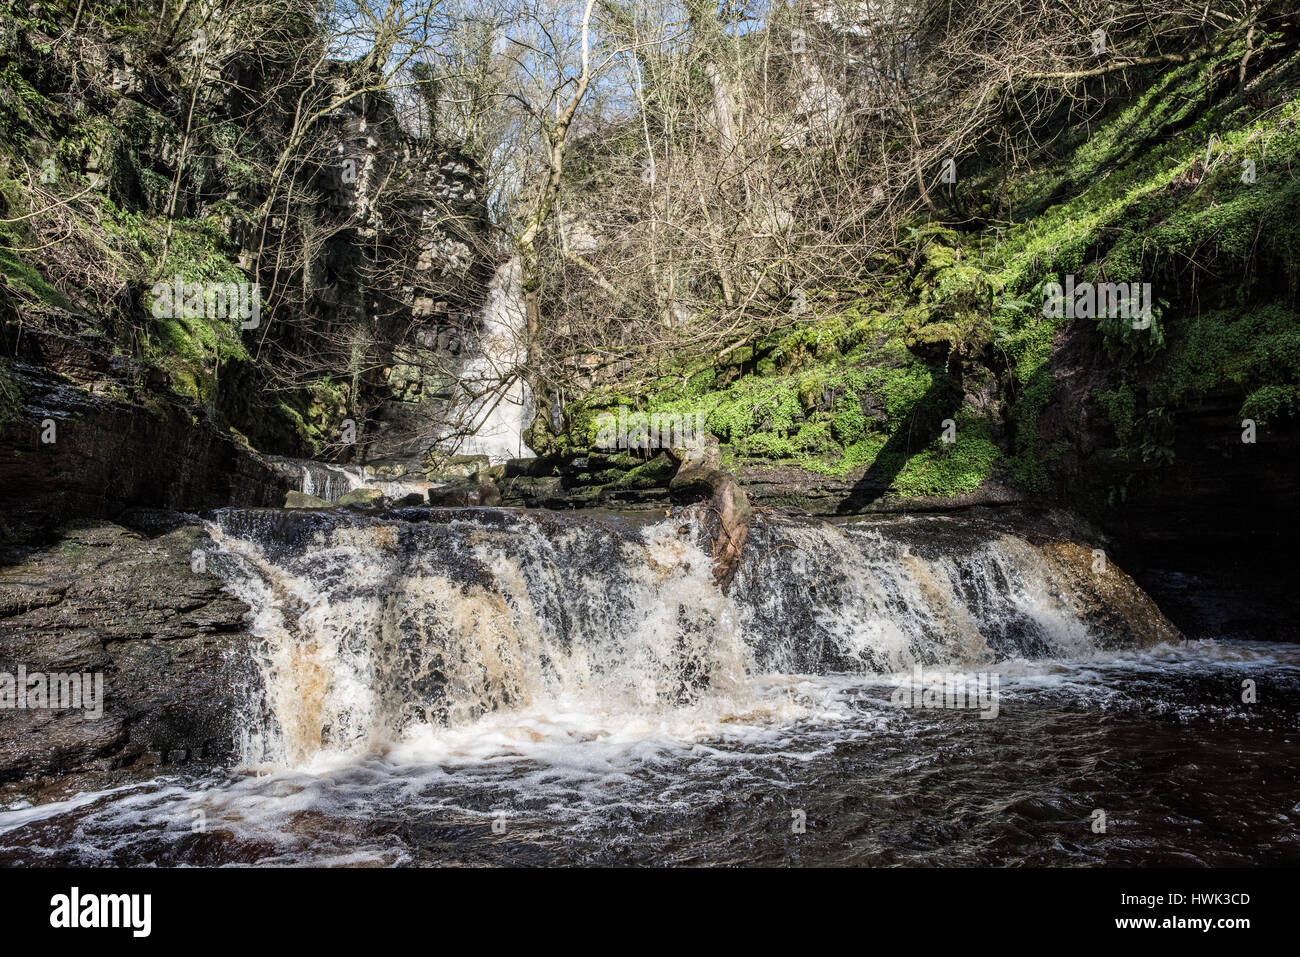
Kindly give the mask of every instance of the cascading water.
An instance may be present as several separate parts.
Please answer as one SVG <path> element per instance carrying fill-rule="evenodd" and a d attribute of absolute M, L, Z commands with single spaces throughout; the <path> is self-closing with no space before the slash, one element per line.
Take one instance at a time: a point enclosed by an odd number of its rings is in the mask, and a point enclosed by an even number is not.
<path fill-rule="evenodd" d="M 629 716 L 690 737 L 715 731 L 742 712 L 768 721 L 806 713 L 788 699 L 764 697 L 759 686 L 773 675 L 902 672 L 916 665 L 969 668 L 1017 657 L 1084 654 L 1116 640 L 1090 629 L 1061 564 L 1011 532 L 905 521 L 836 526 L 818 522 L 770 523 L 755 528 L 748 559 L 729 597 L 716 588 L 698 522 L 691 515 L 642 524 L 613 517 L 576 519 L 548 513 L 439 512 L 438 521 L 226 510 L 211 527 L 231 590 L 254 609 L 254 632 L 260 637 L 264 698 L 250 706 L 244 758 L 251 765 L 302 765 L 322 753 L 358 753 L 517 712 L 531 722 L 576 706 L 593 719 L 592 733 Z"/>
<path fill-rule="evenodd" d="M 477 349 L 457 375 L 457 392 L 451 403 L 447 418 L 452 427 L 449 435 L 440 442 L 445 451 L 468 455 L 487 455 L 493 465 L 514 458 L 531 458 L 536 454 L 525 444 L 524 436 L 535 410 L 532 394 L 520 371 L 526 359 L 526 321 L 519 260 L 516 256 L 501 265 L 492 278 L 481 320 Z"/>
<path fill-rule="evenodd" d="M 712 585 L 710 561 L 691 539 L 662 524 L 638 530 L 617 522 L 600 527 L 604 535 L 577 523 L 498 513 L 447 522 L 368 521 L 342 515 L 320 515 L 267 525 L 264 512 L 226 512 L 211 530 L 230 560 L 223 563 L 234 591 L 255 609 L 254 631 L 266 642 L 262 653 L 265 699 L 250 713 L 247 760 L 296 763 L 325 750 L 372 749 L 418 729 L 462 726 L 495 711 L 540 709 L 579 701 L 610 712 L 643 709 L 693 698 L 696 681 L 707 680 L 713 692 L 740 689 L 744 682 L 744 661 L 730 605 Z"/>
<path fill-rule="evenodd" d="M 209 565 L 250 608 L 259 676 L 243 708 L 239 766 L 215 771 L 169 770 L 151 781 L 52 803 L 0 807 L 0 861 L 81 864 L 847 864 L 1242 863 L 1241 834 L 1252 835 L 1251 863 L 1296 863 L 1300 840 L 1287 821 L 1300 785 L 1300 646 L 1181 640 L 1139 588 L 1093 552 L 1036 527 L 963 516 L 826 522 L 768 517 L 751 527 L 743 563 L 726 595 L 714 585 L 710 544 L 692 508 L 667 516 L 407 508 L 374 515 L 335 510 L 223 510 L 209 524 Z M 1000 678 L 995 710 L 903 696 L 918 668 L 955 673 L 954 690 Z M 1089 829 L 1093 808 L 1143 807 L 1141 822 L 1116 819 L 1114 838 Z M 1242 704 L 1244 680 L 1266 688 L 1258 703 Z M 200 815 L 208 833 L 190 832 Z"/>
<path fill-rule="evenodd" d="M 500 266 L 492 278 L 482 313 L 476 351 L 466 361 L 456 378 L 456 390 L 443 416 L 447 424 L 444 437 L 436 444 L 442 451 L 468 455 L 486 455 L 493 465 L 510 459 L 535 457 L 523 438 L 535 412 L 531 391 L 519 372 L 525 360 L 525 319 L 519 260 L 514 257 Z M 401 478 L 379 478 L 367 466 L 341 465 L 310 460 L 271 456 L 272 463 L 293 482 L 297 490 L 332 503 L 356 489 L 375 489 L 393 502 L 414 493 L 425 497 L 438 483 Z"/>
<path fill-rule="evenodd" d="M 374 489 L 394 502 L 413 493 L 427 499 L 429 489 L 439 487 L 439 483 L 421 480 L 377 478 L 366 466 L 344 465 L 284 457 L 268 457 L 275 467 L 291 481 L 298 491 L 334 503 L 348 493 L 360 489 Z"/>

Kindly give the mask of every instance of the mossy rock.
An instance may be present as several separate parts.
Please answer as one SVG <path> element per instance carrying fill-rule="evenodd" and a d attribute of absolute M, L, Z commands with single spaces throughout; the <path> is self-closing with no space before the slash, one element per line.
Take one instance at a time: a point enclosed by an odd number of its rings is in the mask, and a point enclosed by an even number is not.
<path fill-rule="evenodd" d="M 289 492 L 286 497 L 285 508 L 290 509 L 313 508 L 331 508 L 331 503 L 316 496 L 294 490 Z"/>
<path fill-rule="evenodd" d="M 381 505 L 383 501 L 383 493 L 376 489 L 358 488 L 346 493 L 338 499 L 337 504 L 341 506 L 371 508 Z"/>
<path fill-rule="evenodd" d="M 422 465 L 424 473 L 433 479 L 450 478 L 467 478 L 490 467 L 490 458 L 486 455 L 450 455 L 432 448 L 425 456 Z"/>

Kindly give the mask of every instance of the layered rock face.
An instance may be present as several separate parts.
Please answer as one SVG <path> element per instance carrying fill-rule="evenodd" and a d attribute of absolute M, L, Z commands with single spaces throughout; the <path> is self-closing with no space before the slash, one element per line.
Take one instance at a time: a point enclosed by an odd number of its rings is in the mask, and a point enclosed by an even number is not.
<path fill-rule="evenodd" d="M 7 526 L 2 556 L 49 537 L 63 524 L 85 518 L 115 518 L 128 508 L 141 507 L 196 511 L 232 504 L 280 505 L 288 486 L 265 459 L 217 428 L 201 409 L 150 392 L 140 382 L 140 369 L 109 351 L 109 344 L 99 336 L 72 337 L 28 331 L 16 343 L 24 360 L 12 364 L 12 385 L 22 394 L 18 406 L 0 427 L 0 513 Z"/>
<path fill-rule="evenodd" d="M 233 718 L 237 696 L 250 679 L 244 604 L 222 592 L 222 582 L 204 570 L 202 529 L 187 525 L 153 538 L 110 523 L 87 523 L 65 530 L 56 545 L 32 553 L 23 561 L 0 569 L 0 674 L 30 676 L 68 675 L 97 676 L 103 685 L 95 708 L 6 708 L 0 712 L 0 782 L 41 779 L 51 786 L 104 786 L 128 775 L 156 770 L 160 765 L 225 759 L 234 743 Z"/>
<path fill-rule="evenodd" d="M 0 168 L 0 220 L 33 234 L 8 238 L 0 317 L 8 327 L 106 336 L 105 353 L 136 357 L 151 369 L 142 394 L 192 399 L 266 452 L 364 462 L 391 455 L 426 429 L 478 333 L 476 318 L 499 255 L 487 214 L 485 171 L 471 156 L 439 135 L 410 75 L 382 91 L 357 63 L 330 59 L 311 20 L 288 24 L 260 45 L 228 24 L 207 24 L 200 61 L 159 53 L 193 26 L 182 9 L 168 39 L 140 29 L 142 12 L 114 9 L 87 16 L 53 9 L 22 14 L 0 44 L 34 107 L 14 115 L 5 142 L 18 161 Z M 261 323 L 241 328 L 223 315 L 159 314 L 152 286 L 171 283 L 254 283 L 260 291 Z M 83 197 L 67 211 L 78 222 L 77 241 L 63 242 L 66 224 L 32 214 L 51 205 L 38 193 L 47 186 L 53 195 Z M 81 30 L 74 64 L 51 38 L 70 29 Z M 40 365 L 11 348 L 17 334 L 5 333 L 3 355 Z M 21 170 L 40 166 L 40 183 Z"/>
<path fill-rule="evenodd" d="M 498 256 L 486 212 L 487 185 L 482 167 L 464 152 L 414 139 L 403 127 L 390 101 L 372 100 L 340 109 L 330 119 L 331 134 L 337 139 L 338 166 L 328 168 L 330 201 L 347 227 L 329 238 L 312 273 L 318 276 L 315 307 L 331 322 L 373 327 L 379 370 L 359 380 L 358 404 L 367 412 L 354 457 L 358 461 L 418 457 L 430 443 L 431 422 L 454 393 L 454 379 L 477 340 L 479 315 Z"/>
<path fill-rule="evenodd" d="M 107 26 L 120 12 L 88 25 L 83 57 L 96 71 L 84 89 L 68 90 L 68 77 L 42 66 L 36 22 L 6 48 L 37 93 L 48 98 L 48 115 L 29 118 L 33 155 L 49 155 L 62 190 L 70 179 L 87 178 L 88 237 L 20 274 L 41 277 L 35 290 L 0 284 L 0 549 L 47 540 L 61 524 L 82 518 L 109 518 L 138 505 L 195 512 L 227 505 L 281 505 L 288 487 L 253 449 L 362 462 L 415 454 L 476 335 L 477 313 L 496 262 L 483 170 L 470 156 L 412 128 L 412 111 L 389 94 L 348 95 L 357 81 L 353 63 L 324 61 L 317 95 L 331 90 L 339 106 L 320 117 L 299 145 L 273 122 L 284 85 L 303 82 L 282 62 L 252 54 L 240 38 L 213 31 L 204 70 L 162 70 L 138 44 L 121 42 Z M 214 308 L 201 315 L 158 313 L 150 285 L 215 277 L 258 284 L 261 323 L 242 327 Z M 279 181 L 269 173 L 289 148 L 303 153 Z M 26 210 L 6 193 L 0 214 L 14 218 Z M 80 150 L 54 150 L 59 136 L 84 143 Z M 84 291 L 68 284 L 78 269 L 90 278 Z M 191 80 L 204 94 L 190 102 Z M 267 191 L 280 198 L 267 213 Z"/>

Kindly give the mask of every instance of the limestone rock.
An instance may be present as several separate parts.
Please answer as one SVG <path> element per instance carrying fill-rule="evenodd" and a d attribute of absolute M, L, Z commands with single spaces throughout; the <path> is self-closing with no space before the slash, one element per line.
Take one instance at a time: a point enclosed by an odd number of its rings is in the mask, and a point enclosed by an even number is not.
<path fill-rule="evenodd" d="M 339 498 L 337 504 L 343 506 L 371 508 L 382 504 L 384 496 L 378 489 L 359 488 L 348 492 Z"/>
<path fill-rule="evenodd" d="M 0 570 L 0 670 L 13 675 L 21 664 L 28 673 L 101 674 L 103 687 L 102 716 L 88 720 L 83 710 L 49 709 L 6 711 L 0 719 L 0 782 L 68 775 L 67 786 L 100 788 L 132 776 L 147 752 L 200 754 L 221 762 L 233 750 L 237 687 L 252 681 L 250 657 L 239 653 L 251 640 L 245 630 L 246 605 L 226 593 L 206 564 L 214 547 L 197 525 L 187 525 L 153 539 L 110 523 L 90 523 L 63 530 L 59 542 Z"/>
<path fill-rule="evenodd" d="M 325 508 L 330 507 L 331 503 L 319 497 L 295 490 L 288 493 L 286 497 L 285 508 Z"/>

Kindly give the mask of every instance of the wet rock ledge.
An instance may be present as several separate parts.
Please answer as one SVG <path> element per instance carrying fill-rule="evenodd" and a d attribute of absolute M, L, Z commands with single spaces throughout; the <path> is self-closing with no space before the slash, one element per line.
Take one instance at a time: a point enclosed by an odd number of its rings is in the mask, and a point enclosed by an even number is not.
<path fill-rule="evenodd" d="M 15 675 L 20 664 L 28 672 L 103 673 L 103 715 L 87 721 L 83 711 L 0 709 L 0 784 L 37 783 L 53 798 L 59 791 L 104 787 L 141 773 L 157 773 L 159 766 L 222 761 L 230 756 L 234 739 L 233 716 L 238 695 L 254 678 L 247 653 L 246 605 L 221 591 L 221 582 L 210 573 L 192 568 L 194 551 L 205 539 L 198 524 L 185 525 L 151 538 L 113 523 L 93 522 L 66 529 L 59 541 L 0 571 L 0 671 Z"/>

